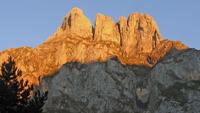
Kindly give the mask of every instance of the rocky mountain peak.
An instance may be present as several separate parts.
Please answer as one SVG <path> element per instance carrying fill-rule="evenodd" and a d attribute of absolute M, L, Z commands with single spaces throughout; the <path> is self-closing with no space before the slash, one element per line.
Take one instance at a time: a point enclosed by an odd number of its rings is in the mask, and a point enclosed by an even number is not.
<path fill-rule="evenodd" d="M 73 8 L 65 18 L 60 28 L 46 41 L 35 48 L 22 47 L 14 49 L 6 50 L 0 53 L 0 63 L 4 62 L 8 56 L 12 56 L 16 61 L 18 66 L 23 72 L 25 77 L 29 78 L 34 83 L 38 83 L 39 78 L 50 75 L 53 73 L 57 72 L 60 67 L 64 64 L 70 62 L 79 62 L 83 64 L 88 63 L 95 62 L 100 61 L 98 62 L 106 61 L 113 57 L 117 57 L 121 64 L 137 65 L 141 65 L 149 67 L 153 67 L 164 57 L 173 49 L 183 50 L 188 47 L 180 42 L 176 42 L 168 40 L 163 40 L 161 34 L 157 25 L 153 18 L 149 15 L 137 13 L 132 14 L 127 18 L 122 16 L 117 23 L 113 21 L 112 17 L 101 14 L 97 14 L 95 22 L 93 27 L 90 21 L 84 14 L 82 10 L 78 8 Z"/>
<path fill-rule="evenodd" d="M 66 15 L 62 24 L 61 29 L 64 31 L 70 32 L 83 37 L 85 38 L 86 37 L 91 37 L 92 35 L 92 26 L 91 22 L 84 14 L 82 10 L 76 7 L 72 9 L 67 16 Z"/>
<path fill-rule="evenodd" d="M 120 44 L 120 38 L 118 28 L 114 21 L 113 20 L 111 16 L 106 16 L 102 14 L 98 13 L 96 16 L 95 24 L 94 29 L 94 39 L 97 41 L 109 41 L 114 42 L 118 44 Z"/>
<path fill-rule="evenodd" d="M 92 26 L 90 20 L 84 15 L 82 10 L 78 8 L 73 8 L 70 13 L 66 16 L 61 27 L 62 31 L 63 30 L 82 37 L 82 38 L 86 37 L 90 39 L 92 39 L 97 42 L 101 41 L 108 42 L 112 42 L 118 45 L 120 45 L 126 55 L 128 55 L 136 53 L 148 53 L 158 46 L 158 45 L 162 40 L 162 38 L 158 27 L 156 23 L 152 17 L 146 14 L 135 13 L 130 15 L 129 16 L 127 20 L 126 17 L 120 17 L 119 22 L 115 23 L 112 18 L 111 16 L 107 16 L 100 13 L 97 14 L 95 19 L 94 28 Z M 92 33 L 92 28 L 95 31 L 93 32 Z"/>
<path fill-rule="evenodd" d="M 161 35 L 159 31 L 159 29 L 156 23 L 152 17 L 145 14 L 135 13 L 130 15 L 129 16 L 127 21 L 126 23 L 126 19 L 123 17 L 120 18 L 120 23 L 119 23 L 122 40 L 122 43 L 124 51 L 128 54 L 137 52 L 148 53 L 155 49 L 162 40 Z"/>

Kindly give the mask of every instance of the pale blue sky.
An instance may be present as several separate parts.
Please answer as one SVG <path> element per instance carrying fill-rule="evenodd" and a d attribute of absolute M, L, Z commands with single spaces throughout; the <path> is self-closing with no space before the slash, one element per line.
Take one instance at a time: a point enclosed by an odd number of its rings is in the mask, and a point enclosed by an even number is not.
<path fill-rule="evenodd" d="M 136 12 L 140 12 L 147 13 L 154 17 L 158 24 L 163 37 L 168 38 L 174 40 L 180 40 L 191 47 L 194 48 L 200 49 L 200 0 L 1 0 L 0 3 L 0 50 L 2 50 L 13 47 L 28 46 L 34 47 L 39 44 L 46 40 L 50 35 L 54 33 L 59 26 L 60 26 L 65 15 L 69 12 L 72 7 L 78 7 L 84 10 L 86 17 L 87 15 L 93 23 L 97 12 L 112 16 L 115 21 L 118 21 L 119 16 L 128 16 L 128 14 Z"/>

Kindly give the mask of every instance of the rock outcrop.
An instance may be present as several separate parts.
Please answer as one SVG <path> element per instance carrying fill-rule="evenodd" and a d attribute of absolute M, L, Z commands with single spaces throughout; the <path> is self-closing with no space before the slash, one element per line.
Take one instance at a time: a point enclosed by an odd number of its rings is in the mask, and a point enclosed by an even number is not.
<path fill-rule="evenodd" d="M 65 17 L 61 27 L 62 30 L 65 31 L 73 33 L 82 37 L 83 38 L 87 38 L 92 36 L 92 25 L 90 20 L 84 15 L 82 10 L 78 8 L 74 7 L 76 8 L 73 8 L 69 14 Z"/>
<path fill-rule="evenodd" d="M 88 113 L 200 113 L 200 67 L 200 51 L 189 49 L 184 51 L 179 51 L 176 55 L 172 52 L 160 62 L 153 68 L 146 67 L 133 65 L 126 66 L 122 65 L 119 61 L 115 59 L 111 59 L 106 62 L 99 63 L 99 62 L 92 63 L 86 64 L 81 64 L 76 62 L 64 64 L 59 73 L 53 76 L 43 79 L 42 84 L 42 88 L 49 90 L 49 98 L 44 108 L 48 113 L 61 113 L 65 112 L 72 113 L 81 113 L 79 112 Z"/>
<path fill-rule="evenodd" d="M 122 43 L 122 47 L 124 50 L 128 55 L 138 53 L 149 53 L 151 52 L 161 43 L 162 39 L 158 28 L 155 21 L 154 21 L 152 17 L 145 14 L 144 14 L 134 13 L 136 14 L 132 14 L 129 16 L 127 22 L 126 19 L 123 17 L 121 17 L 120 20 L 119 25 Z"/>
<path fill-rule="evenodd" d="M 112 19 L 113 18 L 109 16 L 105 16 L 102 14 L 97 14 L 96 17 L 95 23 L 94 36 L 94 40 L 97 41 L 109 41 L 114 42 L 119 45 L 120 45 L 121 41 L 120 43 L 121 39 L 120 41 L 120 35 L 118 30 L 118 26 L 116 25 Z"/>
<path fill-rule="evenodd" d="M 122 64 L 140 65 L 144 65 L 150 67 L 154 66 L 157 62 L 161 59 L 172 49 L 176 49 L 183 50 L 188 48 L 180 42 L 176 42 L 168 40 L 163 40 L 160 33 L 155 21 L 154 22 L 153 18 L 145 14 L 140 14 L 138 13 L 132 14 L 128 17 L 127 21 L 125 17 L 120 17 L 119 22 L 115 23 L 114 22 L 111 17 L 101 14 L 97 14 L 95 22 L 94 29 L 89 19 L 85 16 L 82 10 L 78 8 L 73 8 L 65 18 L 60 28 L 46 41 L 35 48 L 25 47 L 14 49 L 6 50 L 0 53 L 0 63 L 4 62 L 8 56 L 12 56 L 16 61 L 18 66 L 23 72 L 25 76 L 23 77 L 31 78 L 35 78 L 30 80 L 38 84 L 39 82 L 38 80 L 44 76 L 47 76 L 57 72 L 60 67 L 64 64 L 68 62 L 76 61 L 82 63 L 87 63 L 99 61 L 106 61 L 113 57 L 117 57 Z"/>

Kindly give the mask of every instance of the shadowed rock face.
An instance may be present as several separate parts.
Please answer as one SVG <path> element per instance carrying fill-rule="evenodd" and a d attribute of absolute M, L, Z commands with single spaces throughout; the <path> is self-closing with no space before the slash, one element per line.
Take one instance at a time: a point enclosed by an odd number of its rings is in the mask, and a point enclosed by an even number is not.
<path fill-rule="evenodd" d="M 102 14 L 97 14 L 94 27 L 93 28 L 90 20 L 86 17 L 81 9 L 77 8 L 73 8 L 65 18 L 60 28 L 50 37 L 43 44 L 39 45 L 35 48 L 25 47 L 14 49 L 10 49 L 0 52 L 0 64 L 6 60 L 8 56 L 12 56 L 15 60 L 17 62 L 17 66 L 21 69 L 23 73 L 25 78 L 28 78 L 30 82 L 35 84 L 39 84 L 40 78 L 56 73 L 61 66 L 66 63 L 76 61 L 82 63 L 89 63 L 99 61 L 99 62 L 106 61 L 112 57 L 116 56 L 122 64 L 139 65 L 143 65 L 151 67 L 153 66 L 161 59 L 172 49 L 176 49 L 183 50 L 188 47 L 180 42 L 173 41 L 167 40 L 163 40 L 160 33 L 155 21 L 149 15 L 136 13 L 129 16 L 127 21 L 125 17 L 120 17 L 119 22 L 115 23 L 110 16 L 106 16 Z"/>
<path fill-rule="evenodd" d="M 172 52 L 154 67 L 152 68 L 142 66 L 130 65 L 122 65 L 119 61 L 115 59 L 111 59 L 106 62 L 99 62 L 86 64 L 74 63 L 68 63 L 62 66 L 59 73 L 53 76 L 49 77 L 43 79 L 41 86 L 44 89 L 49 89 L 49 98 L 44 108 L 48 113 L 65 113 L 63 112 L 72 113 L 199 113 L 200 111 L 200 67 L 200 51 L 189 49 L 185 51 L 179 52 L 178 51 L 176 55 Z"/>

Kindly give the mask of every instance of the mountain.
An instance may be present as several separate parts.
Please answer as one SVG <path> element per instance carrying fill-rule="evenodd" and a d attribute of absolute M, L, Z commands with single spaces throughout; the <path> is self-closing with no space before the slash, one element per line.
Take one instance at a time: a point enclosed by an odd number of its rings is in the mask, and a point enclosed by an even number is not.
<path fill-rule="evenodd" d="M 88 18 L 84 14 L 82 10 L 78 8 L 73 8 L 65 18 L 60 28 L 51 36 L 43 43 L 34 48 L 28 47 L 22 47 L 14 49 L 9 49 L 4 51 L 0 53 L 0 64 L 7 60 L 8 56 L 12 56 L 15 60 L 17 62 L 17 66 L 21 69 L 24 75 L 24 78 L 28 78 L 31 83 L 38 84 L 40 79 L 46 76 L 53 75 L 51 74 L 56 73 L 63 64 L 76 61 L 82 63 L 87 63 L 94 62 L 98 61 L 103 62 L 113 57 L 117 57 L 119 61 L 123 64 L 127 64 L 142 65 L 150 67 L 154 66 L 157 62 L 163 58 L 171 49 L 183 50 L 188 48 L 187 46 L 178 41 L 163 40 L 157 25 L 151 16 L 144 14 L 136 13 L 129 15 L 128 20 L 124 17 L 120 17 L 119 22 L 115 23 L 110 16 L 106 16 L 102 14 L 97 14 L 95 22 L 93 27 Z"/>
<path fill-rule="evenodd" d="M 121 16 L 118 22 L 114 22 L 111 17 L 98 13 L 93 26 L 90 20 L 86 17 L 81 9 L 77 8 L 73 8 L 65 17 L 61 26 L 57 29 L 55 33 L 51 36 L 43 43 L 34 48 L 28 47 L 24 47 L 6 50 L 0 53 L 0 63 L 6 61 L 9 56 L 13 57 L 17 64 L 18 68 L 22 70 L 24 79 L 28 79 L 32 83 L 39 86 L 40 88 L 49 90 L 49 98 L 44 108 L 47 113 L 61 113 L 65 112 L 70 113 L 200 113 L 200 67 L 200 51 L 188 47 L 179 41 L 173 41 L 163 38 L 156 23 L 152 17 L 146 14 L 136 13 L 130 14 L 128 18 Z"/>

